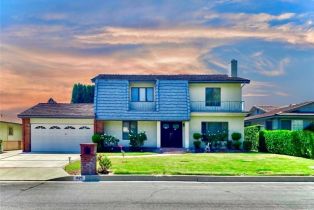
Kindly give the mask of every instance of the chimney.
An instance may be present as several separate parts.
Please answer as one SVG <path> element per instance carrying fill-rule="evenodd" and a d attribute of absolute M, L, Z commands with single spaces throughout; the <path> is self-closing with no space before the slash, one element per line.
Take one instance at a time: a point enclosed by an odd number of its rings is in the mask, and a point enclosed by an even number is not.
<path fill-rule="evenodd" d="M 237 77 L 237 60 L 233 59 L 231 61 L 231 77 Z"/>

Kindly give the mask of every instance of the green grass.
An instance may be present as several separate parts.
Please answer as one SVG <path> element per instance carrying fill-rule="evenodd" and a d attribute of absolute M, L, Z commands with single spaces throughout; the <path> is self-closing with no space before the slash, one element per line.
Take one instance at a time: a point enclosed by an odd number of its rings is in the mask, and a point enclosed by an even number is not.
<path fill-rule="evenodd" d="M 283 155 L 256 153 L 210 153 L 208 154 L 187 154 L 171 156 L 157 157 L 121 158 L 111 158 L 112 163 L 112 167 L 110 170 L 115 174 L 135 174 L 166 175 L 247 175 L 257 176 L 280 175 L 314 175 L 314 170 L 309 167 L 314 166 L 314 160 L 302 158 Z M 65 167 L 65 170 L 69 173 L 75 173 L 79 172 L 80 166 L 80 162 L 76 161 Z"/>
<path fill-rule="evenodd" d="M 150 155 L 154 155 L 158 153 L 148 152 L 125 152 L 125 156 L 137 156 Z M 109 156 L 122 156 L 122 153 L 120 152 L 107 152 L 103 153 L 97 153 L 99 154 L 103 154 Z"/>

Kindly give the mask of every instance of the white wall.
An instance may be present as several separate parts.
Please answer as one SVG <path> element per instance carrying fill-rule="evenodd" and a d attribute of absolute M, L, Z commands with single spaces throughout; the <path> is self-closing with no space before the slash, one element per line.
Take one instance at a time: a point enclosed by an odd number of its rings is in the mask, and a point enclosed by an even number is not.
<path fill-rule="evenodd" d="M 244 139 L 244 116 L 208 116 L 204 117 L 200 116 L 191 116 L 190 125 L 190 147 L 193 147 L 193 143 L 194 139 L 193 138 L 193 134 L 197 132 L 201 134 L 201 123 L 204 122 L 228 122 L 229 136 L 230 141 L 231 139 L 231 134 L 234 132 L 238 132 L 242 134 L 241 141 Z"/>
<path fill-rule="evenodd" d="M 138 121 L 138 132 L 145 131 L 147 136 L 147 141 L 145 141 L 144 146 L 145 147 L 157 147 L 157 122 L 155 121 Z M 119 139 L 119 145 L 128 146 L 129 146 L 129 140 L 123 140 L 122 137 L 122 121 L 105 121 L 104 126 L 104 132 L 107 134 L 112 135 Z"/>
<path fill-rule="evenodd" d="M 190 83 L 189 85 L 190 97 L 190 101 L 205 101 L 205 89 L 208 87 L 214 87 L 221 88 L 221 101 L 242 101 L 242 97 L 241 84 L 239 83 L 230 83 L 232 84 L 226 83 Z"/>

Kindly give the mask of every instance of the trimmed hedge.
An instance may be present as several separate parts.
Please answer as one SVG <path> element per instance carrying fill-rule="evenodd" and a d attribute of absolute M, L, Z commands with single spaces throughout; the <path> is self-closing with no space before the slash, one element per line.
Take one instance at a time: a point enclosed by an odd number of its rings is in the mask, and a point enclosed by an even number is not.
<path fill-rule="evenodd" d="M 251 150 L 256 151 L 258 150 L 259 142 L 259 132 L 261 128 L 261 126 L 257 125 L 253 125 L 255 126 L 249 126 L 244 128 L 244 141 L 246 141 L 251 142 L 252 146 L 251 145 Z"/>
<path fill-rule="evenodd" d="M 283 130 L 265 131 L 267 130 L 263 131 L 263 132 L 265 139 L 265 143 L 267 151 L 271 153 L 291 155 L 294 156 L 304 157 L 314 159 L 314 132 L 304 131 L 295 131 Z"/>

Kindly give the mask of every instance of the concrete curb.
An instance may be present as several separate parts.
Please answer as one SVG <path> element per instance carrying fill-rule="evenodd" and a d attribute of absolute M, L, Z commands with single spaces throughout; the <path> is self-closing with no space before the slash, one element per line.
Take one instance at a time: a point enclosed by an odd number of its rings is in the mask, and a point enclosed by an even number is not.
<path fill-rule="evenodd" d="M 127 181 L 170 181 L 193 182 L 314 182 L 314 176 L 188 176 L 184 175 L 180 176 L 162 176 L 140 175 L 90 175 L 86 176 L 68 176 L 52 179 L 48 181 L 87 181 L 85 182 L 92 181 Z"/>

